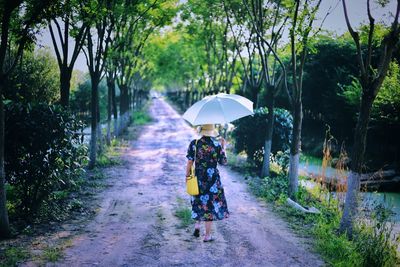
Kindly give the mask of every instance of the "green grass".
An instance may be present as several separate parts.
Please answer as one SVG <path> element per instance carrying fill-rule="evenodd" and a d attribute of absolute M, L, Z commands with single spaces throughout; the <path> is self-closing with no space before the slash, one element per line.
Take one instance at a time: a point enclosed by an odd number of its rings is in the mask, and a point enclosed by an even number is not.
<path fill-rule="evenodd" d="M 51 262 L 55 262 L 59 260 L 62 256 L 62 252 L 60 248 L 56 247 L 47 247 L 43 252 L 43 253 L 42 257 L 44 261 Z"/>
<path fill-rule="evenodd" d="M 29 253 L 23 248 L 15 247 L 11 247 L 6 249 L 5 248 L 4 255 L 0 254 L 0 267 L 7 267 L 16 266 L 21 262 L 28 258 L 29 258 Z"/>
<path fill-rule="evenodd" d="M 96 166 L 101 168 L 113 166 L 120 165 L 121 163 L 122 162 L 118 159 L 111 156 L 107 154 L 103 154 L 99 155 L 96 162 Z"/>
<path fill-rule="evenodd" d="M 181 228 L 185 228 L 189 226 L 189 225 L 193 223 L 193 219 L 191 217 L 191 209 L 185 205 L 186 203 L 187 202 L 183 199 L 179 197 L 177 199 L 177 207 L 175 210 L 174 215 L 180 220 L 180 224 L 179 227 Z"/>
<path fill-rule="evenodd" d="M 175 216 L 179 218 L 180 220 L 180 226 L 181 228 L 185 228 L 189 226 L 193 221 L 191 217 L 191 209 L 189 208 L 179 207 L 175 212 Z"/>
<path fill-rule="evenodd" d="M 136 111 L 132 113 L 133 123 L 135 125 L 144 125 L 152 121 L 151 117 L 146 113 L 148 112 L 142 111 Z"/>

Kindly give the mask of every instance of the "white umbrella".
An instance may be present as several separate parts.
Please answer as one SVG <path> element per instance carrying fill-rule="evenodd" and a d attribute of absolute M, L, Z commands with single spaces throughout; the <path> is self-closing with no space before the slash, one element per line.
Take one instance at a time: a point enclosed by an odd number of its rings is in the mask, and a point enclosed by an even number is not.
<path fill-rule="evenodd" d="M 246 116 L 254 114 L 253 111 L 253 102 L 246 98 L 238 95 L 232 94 L 218 93 L 220 94 L 205 97 L 201 100 L 192 105 L 183 115 L 184 119 L 189 122 L 193 125 L 214 124 L 224 124 Z"/>

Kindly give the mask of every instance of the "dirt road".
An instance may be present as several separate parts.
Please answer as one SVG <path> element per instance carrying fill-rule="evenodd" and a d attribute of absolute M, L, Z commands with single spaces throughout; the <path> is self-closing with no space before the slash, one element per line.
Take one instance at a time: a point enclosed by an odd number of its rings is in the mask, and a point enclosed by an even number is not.
<path fill-rule="evenodd" d="M 283 221 L 275 216 L 268 208 L 249 194 L 239 174 L 225 168 L 221 168 L 221 178 L 224 185 L 231 217 L 214 225 L 215 241 L 211 243 L 204 243 L 201 238 L 195 239 L 189 230 L 178 227 L 180 222 L 173 214 L 179 204 L 179 197 L 189 206 L 189 199 L 184 190 L 184 168 L 186 161 L 185 156 L 188 143 L 195 137 L 195 133 L 163 99 L 155 99 L 150 108 L 154 122 L 146 126 L 138 140 L 132 142 L 123 157 L 124 165 L 108 169 L 107 174 L 113 186 L 104 191 L 100 209 L 94 220 L 87 225 L 83 233 L 73 239 L 72 246 L 65 251 L 65 256 L 62 262 L 58 262 L 56 266 L 320 266 L 324 263 L 315 255 L 308 251 L 302 240 L 294 236 Z"/>

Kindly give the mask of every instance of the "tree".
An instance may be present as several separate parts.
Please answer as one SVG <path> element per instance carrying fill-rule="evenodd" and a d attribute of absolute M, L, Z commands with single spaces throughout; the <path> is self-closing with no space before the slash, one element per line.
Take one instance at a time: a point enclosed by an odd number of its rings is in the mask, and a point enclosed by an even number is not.
<path fill-rule="evenodd" d="M 61 97 L 60 102 L 62 106 L 69 107 L 70 83 L 74 65 L 84 43 L 88 29 L 87 23 L 82 17 L 84 5 L 83 1 L 71 0 L 62 0 L 54 8 L 49 11 L 60 15 L 49 20 L 48 24 L 54 49 L 56 56 L 60 72 L 59 78 L 60 80 L 60 95 Z M 70 53 L 70 36 L 75 40 L 71 56 Z M 57 35 L 55 35 L 53 28 L 53 23 L 56 27 Z M 59 20 L 63 22 L 65 28 L 61 28 Z"/>
<path fill-rule="evenodd" d="M 289 196 L 295 199 L 298 188 L 298 173 L 301 144 L 301 138 L 303 114 L 302 94 L 303 86 L 303 75 L 304 67 L 309 47 L 310 34 L 313 28 L 313 24 L 315 20 L 317 12 L 320 6 L 321 0 L 312 1 L 306 0 L 304 2 L 301 0 L 296 0 L 293 6 L 288 7 L 291 8 L 290 31 L 291 71 L 291 90 L 288 94 L 293 120 L 293 130 L 290 148 L 289 179 Z"/>
<path fill-rule="evenodd" d="M 278 44 L 282 36 L 282 32 L 288 18 L 285 8 L 281 5 L 281 1 L 268 1 L 265 3 L 261 0 L 251 0 L 249 5 L 244 1 L 247 10 L 250 16 L 251 23 L 255 30 L 256 34 L 255 43 L 262 63 L 263 83 L 265 88 L 268 113 L 267 120 L 267 128 L 265 136 L 264 148 L 263 165 L 261 173 L 261 177 L 270 176 L 270 157 L 272 145 L 272 140 L 274 125 L 274 117 L 275 99 L 279 93 L 284 82 L 286 86 L 286 72 L 285 67 L 277 52 Z"/>
<path fill-rule="evenodd" d="M 113 21 L 118 20 L 115 25 L 112 37 L 112 44 L 110 48 L 106 67 L 107 71 L 107 77 L 110 95 L 109 100 L 110 106 L 108 114 L 109 122 L 111 118 L 111 105 L 115 96 L 115 84 L 117 84 L 120 91 L 120 113 L 121 123 L 125 125 L 129 120 L 129 112 L 133 99 L 136 94 L 134 87 L 134 77 L 138 70 L 138 63 L 142 54 L 143 48 L 147 42 L 150 35 L 163 26 L 170 23 L 172 18 L 176 12 L 176 1 L 166 0 L 162 1 L 151 1 L 133 2 L 127 1 L 119 3 L 111 15 Z M 119 127 L 116 133 L 117 135 L 123 127 Z M 116 106 L 112 109 L 116 110 Z"/>
<path fill-rule="evenodd" d="M 44 1 L 2 0 L 0 3 L 1 36 L 0 43 L 0 128 L 0 237 L 6 237 L 10 235 L 9 223 L 6 205 L 5 179 L 4 162 L 4 147 L 5 143 L 4 132 L 4 105 L 3 100 L 4 82 L 7 80 L 9 75 L 14 68 L 21 57 L 26 44 L 33 42 L 33 29 L 37 24 L 43 20 L 43 11 L 53 3 L 50 0 Z M 6 60 L 6 54 L 10 57 Z"/>
<path fill-rule="evenodd" d="M 234 46 L 232 37 L 228 35 L 229 24 L 224 12 L 223 5 L 223 1 L 207 1 L 191 0 L 186 3 L 183 9 L 182 18 L 186 24 L 184 28 L 187 34 L 185 38 L 189 39 L 193 44 L 202 50 L 197 54 L 201 57 L 202 61 L 197 62 L 198 70 L 196 77 L 187 78 L 187 80 L 184 103 L 186 107 L 190 102 L 190 92 L 194 93 L 198 97 L 207 94 L 214 94 L 220 92 L 230 92 L 237 69 L 237 62 L 238 52 Z M 193 101 L 194 95 L 192 95 L 192 103 Z"/>
<path fill-rule="evenodd" d="M 357 57 L 360 70 L 360 76 L 359 80 L 362 90 L 357 123 L 354 133 L 354 142 L 351 154 L 351 164 L 347 182 L 347 189 L 344 210 L 340 225 L 340 231 L 347 233 L 348 236 L 352 236 L 353 230 L 353 222 L 356 215 L 358 203 L 357 202 L 357 194 L 359 191 L 366 145 L 366 140 L 369 121 L 373 104 L 387 74 L 392 58 L 394 50 L 398 47 L 400 36 L 399 18 L 400 8 L 400 0 L 397 0 L 397 7 L 390 27 L 380 44 L 381 51 L 379 55 L 379 62 L 373 62 L 373 38 L 376 33 L 375 22 L 371 12 L 370 0 L 367 1 L 367 11 L 369 23 L 368 32 L 368 36 L 364 44 L 359 33 L 352 28 L 348 15 L 346 0 L 342 1 L 346 24 L 349 32 L 356 46 L 357 52 Z M 364 54 L 362 50 L 362 45 L 366 45 L 368 51 Z M 381 1 L 380 3 L 383 7 L 387 1 Z"/>
<path fill-rule="evenodd" d="M 8 78 L 5 82 L 5 86 L 3 96 L 7 99 L 17 103 L 30 104 L 42 103 L 53 104 L 59 101 L 60 97 L 59 90 L 59 74 L 56 60 L 49 49 L 44 49 L 33 51 L 25 50 L 24 55 L 19 62 L 17 67 L 9 74 Z"/>
<path fill-rule="evenodd" d="M 114 26 L 110 20 L 110 16 L 114 2 L 99 0 L 91 0 L 89 6 L 92 8 L 86 10 L 85 18 L 90 26 L 90 28 L 87 33 L 86 44 L 83 49 L 86 59 L 91 81 L 91 128 L 90 151 L 90 155 L 89 168 L 94 168 L 96 162 L 98 138 L 102 138 L 97 133 L 101 134 L 99 121 L 100 117 L 99 106 L 99 96 L 98 87 L 104 73 L 105 60 L 107 56 L 108 49 L 110 42 L 110 37 Z"/>

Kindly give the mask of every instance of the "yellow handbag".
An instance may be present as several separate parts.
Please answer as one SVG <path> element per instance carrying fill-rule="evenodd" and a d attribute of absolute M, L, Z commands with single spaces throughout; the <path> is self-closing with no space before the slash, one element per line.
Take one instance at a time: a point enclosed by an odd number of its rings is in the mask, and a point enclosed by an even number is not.
<path fill-rule="evenodd" d="M 192 165 L 191 170 L 190 176 L 186 177 L 186 190 L 188 194 L 194 196 L 199 195 L 199 191 L 198 182 L 197 178 L 195 174 L 195 169 L 196 153 L 197 145 L 197 141 L 196 139 L 194 155 L 194 160 Z"/>

